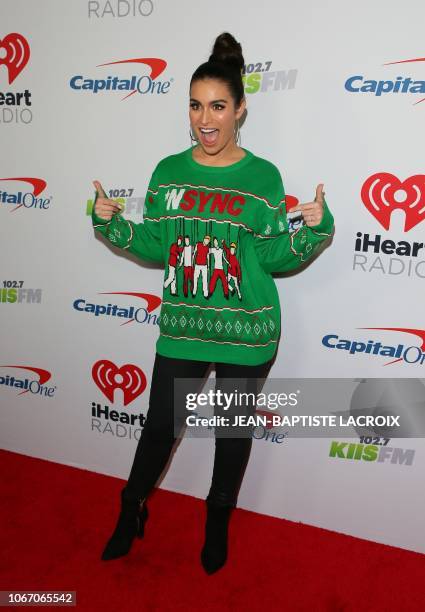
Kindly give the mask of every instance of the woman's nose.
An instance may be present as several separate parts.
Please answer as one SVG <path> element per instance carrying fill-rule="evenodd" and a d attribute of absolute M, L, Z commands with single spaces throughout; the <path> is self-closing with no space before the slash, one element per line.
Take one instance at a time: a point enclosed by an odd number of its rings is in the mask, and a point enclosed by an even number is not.
<path fill-rule="evenodd" d="M 203 124 L 207 124 L 209 120 L 210 114 L 210 112 L 208 108 L 204 108 L 203 112 L 202 113 L 202 122 Z"/>

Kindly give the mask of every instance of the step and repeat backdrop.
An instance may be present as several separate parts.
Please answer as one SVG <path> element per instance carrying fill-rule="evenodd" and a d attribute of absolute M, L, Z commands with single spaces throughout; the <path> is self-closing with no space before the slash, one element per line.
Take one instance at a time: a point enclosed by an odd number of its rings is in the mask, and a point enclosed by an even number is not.
<path fill-rule="evenodd" d="M 420 0 L 343 3 L 334 0 L 290 2 L 131 0 L 2 0 L 0 8 L 0 210 L 1 256 L 0 295 L 1 339 L 0 356 L 1 444 L 5 449 L 126 479 L 146 416 L 161 306 L 163 270 L 118 250 L 94 234 L 90 217 L 94 195 L 93 180 L 99 180 L 110 195 L 124 204 L 126 218 L 142 223 L 145 192 L 153 169 L 161 158 L 189 147 L 188 84 L 194 69 L 208 58 L 215 36 L 228 30 L 241 42 L 246 63 L 244 79 L 248 110 L 241 132 L 242 146 L 275 163 L 281 171 L 290 205 L 313 200 L 317 183 L 322 182 L 337 225 L 332 244 L 303 271 L 276 279 L 282 306 L 282 336 L 271 378 L 348 379 L 353 397 L 361 384 L 363 397 L 376 397 L 376 379 L 404 380 L 402 388 L 424 397 L 425 338 L 424 297 L 425 267 L 425 168 L 423 150 L 425 111 L 424 5 Z M 423 472 L 425 443 L 421 436 L 385 439 L 372 430 L 361 436 L 301 438 L 278 432 L 271 425 L 255 427 L 252 455 L 239 496 L 239 507 L 425 553 Z M 203 498 L 207 495 L 213 467 L 214 439 L 183 438 L 159 486 Z"/>

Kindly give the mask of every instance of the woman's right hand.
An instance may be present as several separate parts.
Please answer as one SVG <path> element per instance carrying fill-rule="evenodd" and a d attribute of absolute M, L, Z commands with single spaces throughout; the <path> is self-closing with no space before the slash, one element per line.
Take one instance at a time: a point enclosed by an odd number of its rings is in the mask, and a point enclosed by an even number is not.
<path fill-rule="evenodd" d="M 94 211 L 97 216 L 102 219 L 109 221 L 113 215 L 122 211 L 121 205 L 118 202 L 108 198 L 104 190 L 99 181 L 93 181 L 93 184 L 97 192 L 97 197 L 96 202 L 94 206 Z"/>

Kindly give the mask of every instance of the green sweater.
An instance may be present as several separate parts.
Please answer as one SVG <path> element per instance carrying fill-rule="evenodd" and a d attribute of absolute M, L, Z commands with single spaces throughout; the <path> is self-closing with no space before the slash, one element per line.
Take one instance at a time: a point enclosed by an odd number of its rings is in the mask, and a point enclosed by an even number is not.
<path fill-rule="evenodd" d="M 160 316 L 160 333 L 156 347 L 158 353 L 163 356 L 234 364 L 257 365 L 270 360 L 276 351 L 280 333 L 280 308 L 278 292 L 271 273 L 294 270 L 313 255 L 322 241 L 330 236 L 333 228 L 333 217 L 325 202 L 323 220 L 313 228 L 304 225 L 289 233 L 285 204 L 285 193 L 280 173 L 276 166 L 245 149 L 246 156 L 230 166 L 218 167 L 202 165 L 195 161 L 191 148 L 161 160 L 154 171 L 146 194 L 143 223 L 135 223 L 116 213 L 109 222 L 92 213 L 93 227 L 113 244 L 145 260 L 164 263 L 163 298 Z"/>

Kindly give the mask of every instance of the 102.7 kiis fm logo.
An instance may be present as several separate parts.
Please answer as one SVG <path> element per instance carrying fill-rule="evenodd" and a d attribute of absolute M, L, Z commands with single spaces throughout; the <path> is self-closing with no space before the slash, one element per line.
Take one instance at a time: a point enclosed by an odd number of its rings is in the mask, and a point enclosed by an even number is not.
<path fill-rule="evenodd" d="M 424 437 L 425 431 L 425 387 L 421 379 L 401 378 L 392 379 L 386 378 L 380 379 L 360 379 L 358 384 L 353 393 L 348 410 L 338 411 L 333 414 L 345 418 L 369 415 L 375 418 L 401 415 L 401 426 L 374 425 L 370 426 L 354 426 L 360 442 L 333 440 L 330 445 L 328 457 L 335 459 L 382 464 L 412 466 L 415 456 L 415 448 L 400 447 L 400 442 L 410 438 Z"/>
<path fill-rule="evenodd" d="M 42 289 L 38 288 L 36 289 L 24 287 L 24 281 L 20 280 L 4 280 L 0 289 L 0 304 L 8 303 L 11 304 L 32 304 L 36 303 L 40 305 L 42 297 Z"/>
<path fill-rule="evenodd" d="M 382 438 L 378 436 L 361 436 L 358 443 L 337 440 L 333 440 L 330 445 L 329 454 L 330 458 L 381 463 L 389 463 L 393 465 L 401 465 L 412 466 L 415 455 L 415 449 L 408 449 L 391 446 L 386 446 L 390 442 L 390 438 Z"/>
<path fill-rule="evenodd" d="M 107 190 L 107 196 L 117 201 L 124 206 L 122 212 L 129 216 L 136 216 L 140 222 L 143 220 L 144 207 L 145 203 L 145 197 L 134 195 L 134 188 L 115 188 Z M 91 216 L 93 211 L 94 199 L 91 198 L 86 201 L 86 215 Z"/>
<path fill-rule="evenodd" d="M 245 93 L 250 94 L 282 91 L 295 88 L 298 71 L 297 69 L 281 70 L 272 70 L 272 61 L 267 61 L 244 64 L 242 76 Z"/>

